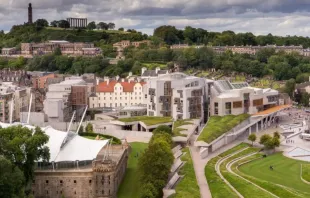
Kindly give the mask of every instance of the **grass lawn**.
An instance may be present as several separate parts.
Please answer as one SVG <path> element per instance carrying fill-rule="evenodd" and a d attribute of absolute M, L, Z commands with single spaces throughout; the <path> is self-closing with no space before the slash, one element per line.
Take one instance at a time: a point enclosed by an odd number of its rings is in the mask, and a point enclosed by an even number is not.
<path fill-rule="evenodd" d="M 178 120 L 174 122 L 173 127 L 173 132 L 172 130 L 173 136 L 182 136 L 186 137 L 188 135 L 182 134 L 179 132 L 183 131 L 187 129 L 183 129 L 181 126 L 185 125 L 189 125 L 194 124 L 191 121 L 191 119 L 187 119 L 183 120 Z"/>
<path fill-rule="evenodd" d="M 148 145 L 149 144 L 145 143 L 133 142 L 135 143 L 130 143 L 132 149 L 130 154 L 129 157 L 126 171 L 125 176 L 119 188 L 117 195 L 118 198 L 138 198 L 141 189 L 139 187 L 138 168 L 137 170 L 138 161 L 138 157 L 135 157 L 136 153 L 144 151 L 147 147 Z"/>
<path fill-rule="evenodd" d="M 250 115 L 246 114 L 241 114 L 236 116 L 234 115 L 218 116 L 214 116 L 210 117 L 209 122 L 208 120 L 207 126 L 205 126 L 202 132 L 198 138 L 198 141 L 203 141 L 208 143 L 212 143 L 211 142 L 230 130 L 243 121 L 247 119 Z"/>
<path fill-rule="evenodd" d="M 164 117 L 148 116 L 135 116 L 137 117 L 121 118 L 120 117 L 119 121 L 124 122 L 128 122 L 141 121 L 145 123 L 145 124 L 149 126 L 152 125 L 160 124 L 165 123 L 172 122 L 172 118 L 170 117 Z"/>
<path fill-rule="evenodd" d="M 300 164 L 307 164 L 304 162 L 288 158 L 282 155 L 282 153 L 277 153 L 272 155 L 271 155 L 266 158 L 262 158 L 249 163 L 239 167 L 239 170 L 246 175 L 251 176 L 256 179 L 269 182 L 275 184 L 279 184 L 292 189 L 298 191 L 299 197 L 310 197 L 310 189 L 309 185 L 303 182 L 300 178 L 300 171 L 301 167 Z M 271 164 L 274 168 L 273 172 L 269 168 Z"/>
<path fill-rule="evenodd" d="M 177 185 L 175 189 L 177 193 L 172 197 L 179 198 L 190 198 L 188 197 L 195 198 L 200 198 L 200 191 L 197 182 L 193 165 L 193 163 L 189 150 L 189 148 L 184 148 L 182 151 L 187 153 L 181 157 L 181 161 L 185 162 L 184 166 L 180 169 L 179 175 L 184 175 L 184 177 Z"/>
<path fill-rule="evenodd" d="M 302 175 L 303 179 L 309 182 L 310 182 L 310 165 L 308 164 L 303 164 L 302 167 Z"/>
<path fill-rule="evenodd" d="M 260 149 L 256 148 L 253 148 L 251 147 L 227 159 L 221 164 L 220 169 L 221 173 L 230 184 L 233 185 L 236 190 L 243 195 L 244 198 L 268 198 L 272 196 L 270 194 L 251 184 L 239 177 L 231 173 L 226 169 L 226 165 L 231 161 L 239 157 L 241 157 L 251 153 L 256 152 Z"/>
<path fill-rule="evenodd" d="M 238 196 L 220 177 L 216 172 L 215 167 L 215 163 L 216 165 L 217 161 L 224 157 L 241 149 L 249 146 L 248 144 L 242 143 L 216 157 L 212 158 L 207 164 L 205 168 L 205 174 L 211 193 L 213 198 L 227 198 L 225 197 L 234 198 L 238 198 Z"/>
<path fill-rule="evenodd" d="M 160 67 L 160 69 L 167 69 L 167 64 L 165 63 L 159 63 L 153 62 L 155 63 L 147 62 L 148 63 L 143 62 L 142 64 L 144 68 L 145 67 L 148 69 L 153 70 L 157 67 Z"/>

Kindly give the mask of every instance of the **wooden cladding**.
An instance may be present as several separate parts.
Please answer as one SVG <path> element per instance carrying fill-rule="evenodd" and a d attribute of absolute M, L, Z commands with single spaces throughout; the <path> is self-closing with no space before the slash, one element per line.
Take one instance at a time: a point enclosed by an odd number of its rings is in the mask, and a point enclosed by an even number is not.
<path fill-rule="evenodd" d="M 242 101 L 236 101 L 234 102 L 233 103 L 233 108 L 242 108 Z"/>
<path fill-rule="evenodd" d="M 263 99 L 256 99 L 258 100 L 253 100 L 253 106 L 262 106 L 263 104 Z"/>

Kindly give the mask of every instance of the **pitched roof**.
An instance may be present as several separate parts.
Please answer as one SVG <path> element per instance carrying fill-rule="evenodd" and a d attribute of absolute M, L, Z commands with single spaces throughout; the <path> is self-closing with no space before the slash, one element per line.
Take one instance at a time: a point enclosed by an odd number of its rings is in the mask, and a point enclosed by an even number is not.
<path fill-rule="evenodd" d="M 98 83 L 100 84 L 96 86 L 96 91 L 99 92 L 114 92 L 114 87 L 118 82 L 123 88 L 123 92 L 133 92 L 134 88 L 134 86 L 139 82 L 119 82 L 115 81 L 109 82 L 109 85 L 106 80 L 105 82 Z M 141 85 L 143 85 L 146 83 L 144 82 L 140 82 Z"/>

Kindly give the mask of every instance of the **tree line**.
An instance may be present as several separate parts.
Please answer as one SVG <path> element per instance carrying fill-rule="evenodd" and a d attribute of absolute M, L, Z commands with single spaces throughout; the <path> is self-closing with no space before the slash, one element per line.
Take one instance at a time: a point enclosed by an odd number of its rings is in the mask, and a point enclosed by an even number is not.
<path fill-rule="evenodd" d="M 139 172 L 140 184 L 142 191 L 139 197 L 144 198 L 158 198 L 163 197 L 163 189 L 166 185 L 172 164 L 174 159 L 173 154 L 171 150 L 172 144 L 172 131 L 170 127 L 163 125 L 158 127 L 153 131 L 153 135 L 151 139 L 147 148 L 139 159 L 138 164 Z"/>
<path fill-rule="evenodd" d="M 274 44 L 281 46 L 284 45 L 286 46 L 291 45 L 301 45 L 305 48 L 310 47 L 310 37 L 294 36 L 286 36 L 284 37 L 271 35 L 273 34 L 255 36 L 252 32 L 240 33 L 236 33 L 229 30 L 221 32 L 213 32 L 200 28 L 196 28 L 188 26 L 183 30 L 177 29 L 175 26 L 165 25 L 158 27 L 154 30 L 153 36 L 160 38 L 166 43 L 170 45 L 174 44 L 185 43 L 191 45 L 201 45 L 224 46 L 228 45 L 230 46 L 237 45 L 235 46 L 248 45 L 262 45 L 262 46 Z"/>

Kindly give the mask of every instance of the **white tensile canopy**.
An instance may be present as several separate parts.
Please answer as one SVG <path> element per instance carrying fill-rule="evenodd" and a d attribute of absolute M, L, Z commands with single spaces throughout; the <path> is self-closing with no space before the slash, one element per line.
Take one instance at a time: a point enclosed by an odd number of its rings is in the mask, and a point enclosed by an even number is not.
<path fill-rule="evenodd" d="M 49 140 L 46 145 L 50 150 L 50 162 L 78 161 L 82 161 L 91 160 L 95 159 L 98 154 L 102 148 L 108 144 L 109 140 L 91 140 L 80 136 L 73 132 L 65 132 L 54 129 L 49 126 L 47 127 L 41 127 L 42 131 L 43 131 L 49 136 Z M 0 126 L 4 128 L 11 126 L 15 126 L 21 123 L 12 124 L 0 123 Z M 36 128 L 33 126 L 22 124 L 22 126 L 32 129 Z"/>

